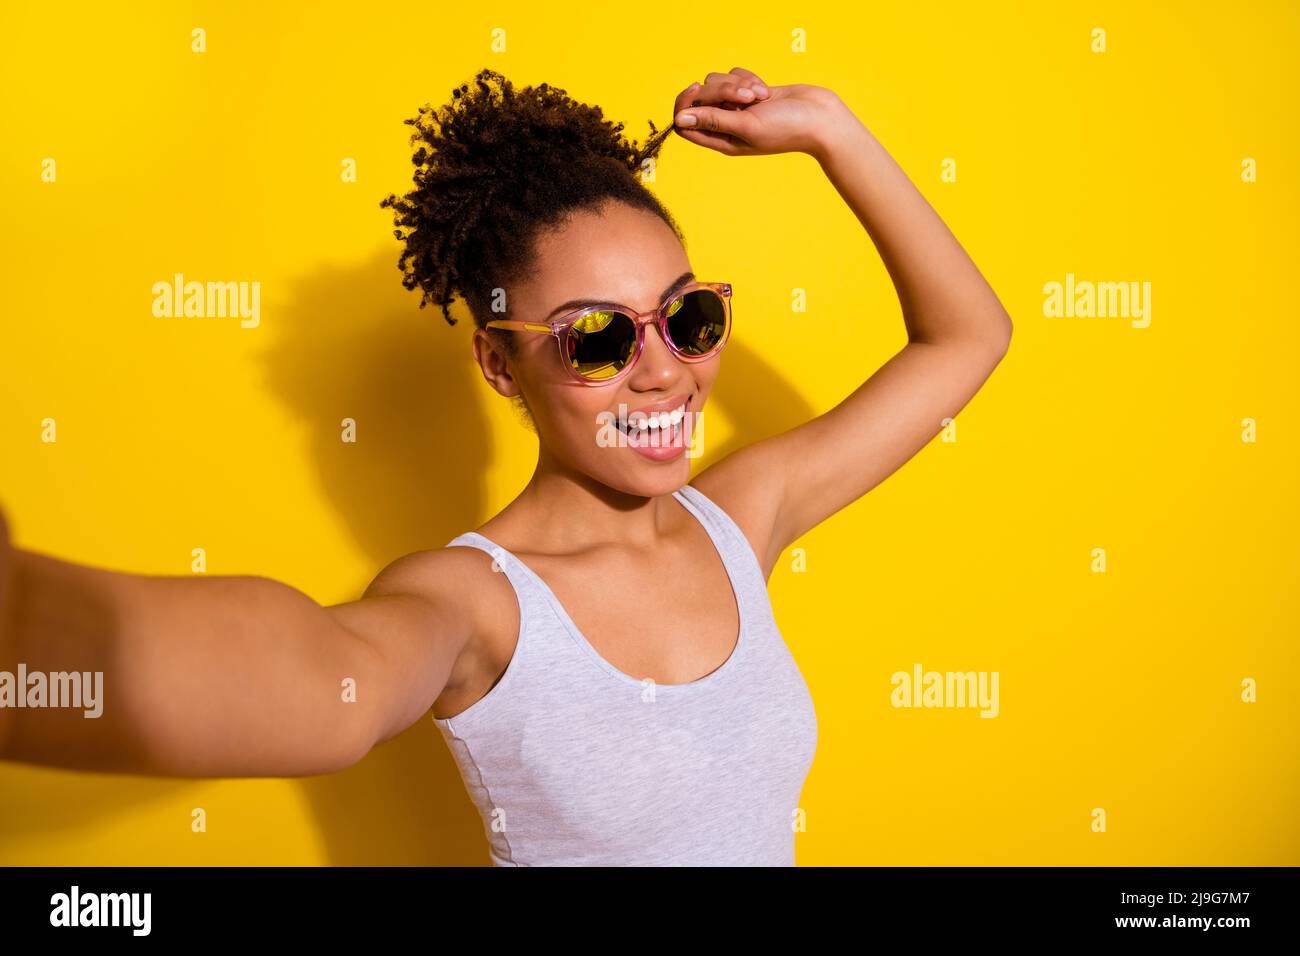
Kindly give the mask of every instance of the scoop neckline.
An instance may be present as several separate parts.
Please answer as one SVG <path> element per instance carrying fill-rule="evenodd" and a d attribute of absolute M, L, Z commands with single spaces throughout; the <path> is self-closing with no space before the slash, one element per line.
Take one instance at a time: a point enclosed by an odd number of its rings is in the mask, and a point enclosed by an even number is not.
<path fill-rule="evenodd" d="M 735 667 L 745 645 L 748 618 L 741 588 L 733 572 L 718 536 L 705 520 L 696 506 L 682 493 L 691 486 L 687 485 L 671 493 L 704 529 L 723 565 L 737 610 L 738 628 L 735 644 L 726 660 L 712 671 L 693 681 L 674 684 L 661 683 L 650 678 L 637 678 L 616 667 L 599 652 L 573 620 L 556 594 L 541 576 L 514 554 L 478 532 L 470 532 L 497 548 L 528 576 L 538 587 L 576 643 L 608 674 L 621 682 L 641 688 L 648 683 L 658 692 L 674 694 L 688 693 L 710 686 L 720 680 Z"/>

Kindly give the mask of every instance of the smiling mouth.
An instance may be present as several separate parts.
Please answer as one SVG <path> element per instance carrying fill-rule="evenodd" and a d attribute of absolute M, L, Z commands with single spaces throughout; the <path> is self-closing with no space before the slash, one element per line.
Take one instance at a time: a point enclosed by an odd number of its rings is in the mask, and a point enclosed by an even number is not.
<path fill-rule="evenodd" d="M 648 415 L 636 411 L 624 419 L 617 420 L 617 427 L 631 439 L 640 440 L 655 436 L 670 437 L 673 441 L 680 437 L 686 416 L 689 411 L 693 396 L 688 396 L 687 400 L 677 409 L 659 412 Z"/>

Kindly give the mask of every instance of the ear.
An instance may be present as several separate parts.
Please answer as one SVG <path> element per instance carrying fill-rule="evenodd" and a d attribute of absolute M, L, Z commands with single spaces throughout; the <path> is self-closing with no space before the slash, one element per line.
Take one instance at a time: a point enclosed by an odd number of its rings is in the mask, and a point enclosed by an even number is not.
<path fill-rule="evenodd" d="M 475 359 L 479 365 L 486 381 L 500 394 L 506 397 L 514 397 L 522 394 L 519 385 L 512 372 L 510 360 L 505 356 L 499 345 L 485 329 L 477 328 L 472 336 L 472 348 Z"/>

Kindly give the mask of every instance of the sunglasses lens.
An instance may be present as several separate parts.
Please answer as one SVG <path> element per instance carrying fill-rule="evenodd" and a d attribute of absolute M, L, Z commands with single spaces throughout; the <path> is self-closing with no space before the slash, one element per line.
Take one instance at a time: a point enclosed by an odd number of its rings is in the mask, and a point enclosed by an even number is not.
<path fill-rule="evenodd" d="M 615 311 L 595 311 L 581 318 L 571 327 L 566 342 L 567 358 L 574 370 L 584 378 L 597 381 L 612 377 L 624 368 L 634 353 L 637 337 L 636 326 L 628 316 Z"/>
<path fill-rule="evenodd" d="M 671 304 L 668 310 L 668 330 L 673 343 L 679 351 L 687 355 L 699 356 L 707 354 L 719 346 L 726 331 L 726 315 L 725 300 L 717 293 L 708 289 L 698 289 L 687 293 Z"/>

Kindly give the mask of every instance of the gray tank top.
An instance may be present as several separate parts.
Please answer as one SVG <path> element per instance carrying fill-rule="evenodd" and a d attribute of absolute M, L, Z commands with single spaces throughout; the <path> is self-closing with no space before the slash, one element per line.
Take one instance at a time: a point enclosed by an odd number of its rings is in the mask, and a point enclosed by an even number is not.
<path fill-rule="evenodd" d="M 435 718 L 484 823 L 492 863 L 499 866 L 793 866 L 796 830 L 803 830 L 798 800 L 816 748 L 817 724 L 810 692 L 775 622 L 761 567 L 749 542 L 728 514 L 696 488 L 687 484 L 672 494 L 706 529 L 725 566 L 740 613 L 738 646 L 719 668 L 692 683 L 666 685 L 628 675 L 606 661 L 578 629 L 547 584 L 520 560 L 476 531 L 459 535 L 445 546 L 473 546 L 491 554 L 512 585 L 521 608 L 516 651 L 502 676 L 486 695 L 455 717 Z"/>

